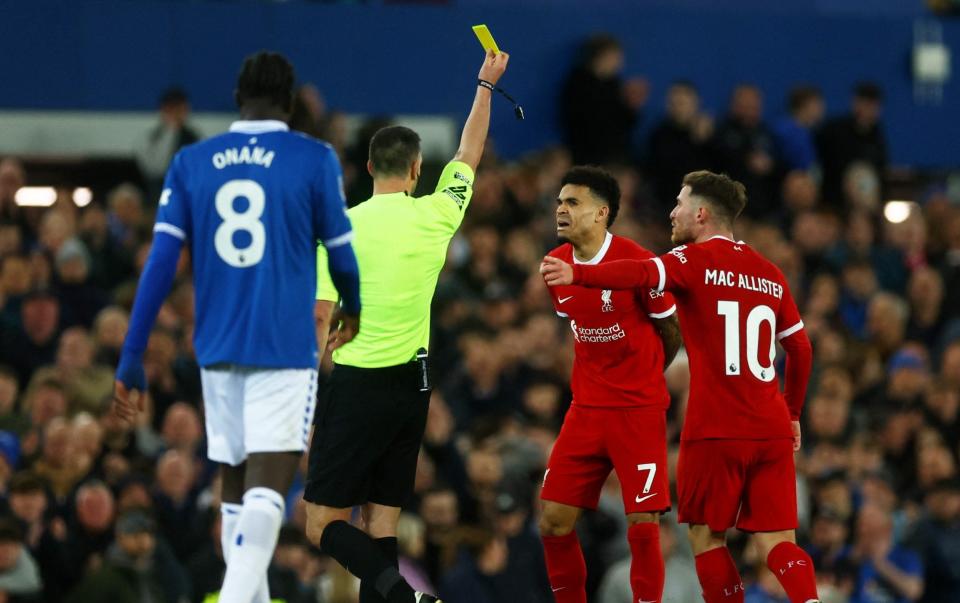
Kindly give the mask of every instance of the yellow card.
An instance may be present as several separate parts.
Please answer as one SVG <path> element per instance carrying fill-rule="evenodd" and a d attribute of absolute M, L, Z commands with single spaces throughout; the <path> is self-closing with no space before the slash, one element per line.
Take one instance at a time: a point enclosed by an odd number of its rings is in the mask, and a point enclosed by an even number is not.
<path fill-rule="evenodd" d="M 500 51 L 489 30 L 485 24 L 480 24 L 472 27 L 473 30 L 483 48 L 487 51 L 491 50 L 499 55 Z"/>

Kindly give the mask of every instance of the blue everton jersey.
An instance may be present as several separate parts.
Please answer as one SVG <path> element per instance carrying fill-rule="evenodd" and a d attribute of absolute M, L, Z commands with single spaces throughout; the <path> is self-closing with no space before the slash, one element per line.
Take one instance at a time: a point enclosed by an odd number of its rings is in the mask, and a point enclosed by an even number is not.
<path fill-rule="evenodd" d="M 314 367 L 318 363 L 313 313 L 316 284 L 316 261 L 318 240 L 329 248 L 349 243 L 352 233 L 346 213 L 340 165 L 331 146 L 300 134 L 290 133 L 284 123 L 275 121 L 234 122 L 229 132 L 182 149 L 173 159 L 160 200 L 155 229 L 185 240 L 190 249 L 194 275 L 196 318 L 194 344 L 200 366 L 227 363 L 259 367 L 293 368 Z"/>

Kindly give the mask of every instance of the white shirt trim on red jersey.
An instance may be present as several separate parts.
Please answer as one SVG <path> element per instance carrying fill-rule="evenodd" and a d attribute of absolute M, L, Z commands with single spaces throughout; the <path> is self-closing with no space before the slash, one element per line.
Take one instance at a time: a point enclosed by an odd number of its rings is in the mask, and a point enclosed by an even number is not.
<path fill-rule="evenodd" d="M 658 270 L 659 276 L 659 280 L 656 292 L 663 292 L 665 286 L 666 278 L 665 267 L 662 260 L 658 257 L 654 256 L 652 260 L 655 264 Z"/>
<path fill-rule="evenodd" d="M 714 235 L 707 240 L 711 240 L 716 239 L 721 239 L 737 244 L 744 244 L 744 241 L 740 240 L 741 241 L 733 241 L 735 240 L 729 238 L 722 235 Z"/>
<path fill-rule="evenodd" d="M 595 256 L 589 260 L 582 261 L 577 258 L 575 253 L 573 253 L 573 260 L 575 264 L 590 265 L 596 265 L 604 258 L 612 242 L 613 236 L 609 231 L 606 234 L 605 239 L 599 250 Z"/>
<path fill-rule="evenodd" d="M 656 319 L 661 319 L 666 318 L 672 315 L 676 312 L 676 304 L 667 310 L 663 312 L 659 313 L 651 313 L 647 315 L 650 317 Z"/>
<path fill-rule="evenodd" d="M 786 329 L 780 332 L 776 336 L 776 340 L 781 340 L 801 330 L 804 326 L 803 322 L 802 320 L 793 326 Z"/>
<path fill-rule="evenodd" d="M 259 134 L 277 131 L 289 131 L 289 126 L 284 122 L 277 120 L 241 120 L 231 123 L 229 130 L 230 132 L 247 134 Z"/>

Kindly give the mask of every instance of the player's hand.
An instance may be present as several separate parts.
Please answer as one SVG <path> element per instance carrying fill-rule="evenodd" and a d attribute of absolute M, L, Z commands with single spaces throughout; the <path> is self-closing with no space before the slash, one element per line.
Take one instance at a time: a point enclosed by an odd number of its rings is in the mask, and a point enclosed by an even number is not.
<path fill-rule="evenodd" d="M 131 425 L 135 424 L 138 413 L 144 410 L 144 400 L 143 391 L 138 389 L 129 389 L 120 380 L 116 380 L 115 385 L 112 408 L 112 412 L 119 418 L 125 422 Z"/>
<path fill-rule="evenodd" d="M 540 266 L 540 272 L 543 276 L 545 282 L 548 286 L 569 285 L 573 284 L 573 269 L 571 265 L 557 258 L 546 256 L 543 260 Z"/>
<path fill-rule="evenodd" d="M 486 53 L 484 62 L 477 77 L 492 84 L 496 84 L 506 70 L 510 55 L 504 52 L 495 53 L 491 50 Z"/>
<path fill-rule="evenodd" d="M 799 451 L 801 447 L 802 442 L 801 427 L 799 421 L 792 421 L 791 426 L 793 434 L 793 451 Z"/>
<path fill-rule="evenodd" d="M 360 317 L 343 313 L 341 310 L 337 314 L 334 318 L 334 323 L 338 327 L 332 332 L 328 341 L 328 349 L 333 351 L 352 341 L 356 336 L 360 328 Z"/>
<path fill-rule="evenodd" d="M 135 423 L 137 413 L 144 410 L 144 400 L 143 393 L 146 389 L 146 377 L 141 356 L 123 351 L 117 368 L 112 408 L 112 412 L 120 419 L 132 425 Z"/>

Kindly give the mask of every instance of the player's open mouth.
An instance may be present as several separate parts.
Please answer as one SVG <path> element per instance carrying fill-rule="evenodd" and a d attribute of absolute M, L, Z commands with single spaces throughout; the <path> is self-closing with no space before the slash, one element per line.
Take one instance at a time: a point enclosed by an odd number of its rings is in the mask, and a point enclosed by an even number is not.
<path fill-rule="evenodd" d="M 557 228 L 559 229 L 568 227 L 570 225 L 569 221 L 562 219 L 558 219 L 557 222 Z"/>

